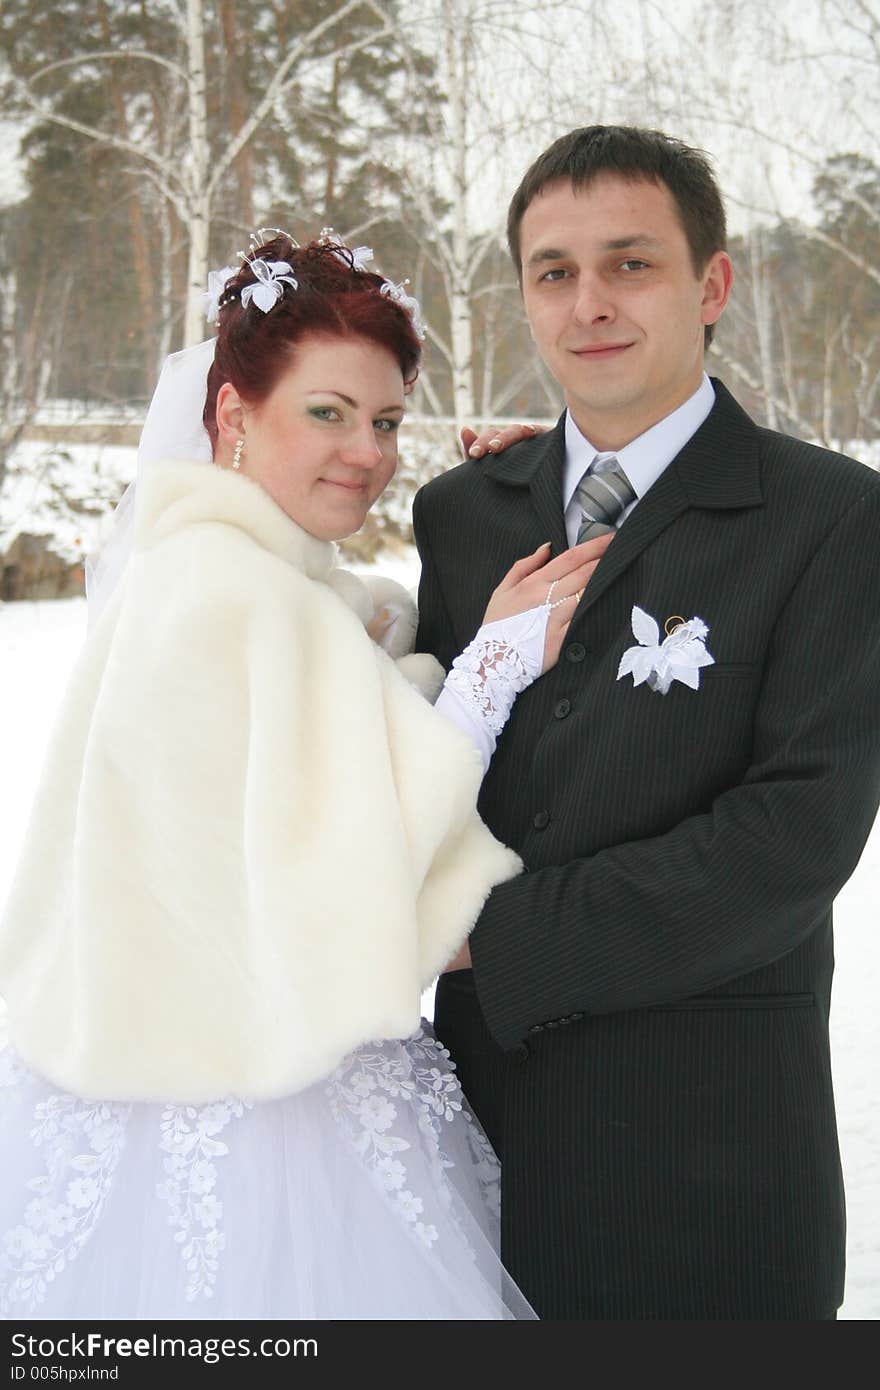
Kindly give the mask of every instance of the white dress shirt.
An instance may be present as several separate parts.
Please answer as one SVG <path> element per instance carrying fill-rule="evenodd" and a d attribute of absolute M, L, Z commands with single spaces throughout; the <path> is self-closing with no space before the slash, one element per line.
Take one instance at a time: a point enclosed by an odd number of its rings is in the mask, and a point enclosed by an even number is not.
<path fill-rule="evenodd" d="M 700 385 L 692 396 L 679 407 L 614 454 L 632 485 L 636 498 L 623 512 L 617 524 L 619 526 L 696 431 L 711 411 L 715 398 L 708 376 L 704 373 Z M 580 431 L 569 412 L 566 416 L 565 427 L 566 460 L 563 478 L 563 503 L 567 536 L 570 545 L 575 545 L 583 511 L 573 495 L 583 476 L 597 458 L 606 458 L 612 455 L 597 450 Z"/>

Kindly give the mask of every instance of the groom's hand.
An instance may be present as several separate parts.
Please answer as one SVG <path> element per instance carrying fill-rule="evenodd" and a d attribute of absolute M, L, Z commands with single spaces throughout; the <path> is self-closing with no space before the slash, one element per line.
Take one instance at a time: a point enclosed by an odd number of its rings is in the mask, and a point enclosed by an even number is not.
<path fill-rule="evenodd" d="M 462 428 L 460 436 L 465 454 L 474 459 L 482 457 L 487 453 L 499 453 L 511 445 L 544 432 L 546 427 L 527 424 L 515 424 L 503 428 L 491 425 L 479 433 L 468 427 Z"/>

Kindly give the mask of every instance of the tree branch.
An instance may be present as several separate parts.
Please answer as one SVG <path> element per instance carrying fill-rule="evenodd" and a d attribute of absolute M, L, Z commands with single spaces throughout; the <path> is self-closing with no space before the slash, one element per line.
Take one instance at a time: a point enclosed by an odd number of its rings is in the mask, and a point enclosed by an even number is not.
<path fill-rule="evenodd" d="M 327 17 L 294 43 L 275 72 L 261 100 L 246 122 L 234 136 L 215 165 L 208 187 L 208 196 L 211 197 L 232 163 L 265 118 L 283 89 L 287 75 L 294 63 L 325 33 L 340 23 L 350 13 L 363 5 L 364 0 L 348 0 L 340 9 Z"/>
<path fill-rule="evenodd" d="M 777 409 L 791 421 L 806 439 L 811 440 L 817 437 L 815 425 L 793 410 L 791 404 L 765 389 L 764 385 L 754 377 L 752 373 L 738 361 L 727 354 L 714 342 L 710 350 L 713 355 L 717 356 L 732 373 L 760 397 L 766 400 L 772 400 Z"/>
<path fill-rule="evenodd" d="M 121 49 L 85 53 L 58 60 L 39 69 L 26 79 L 26 86 L 36 82 L 48 74 L 65 67 L 84 65 L 94 61 L 109 59 L 115 60 L 132 58 L 152 62 L 166 68 L 183 81 L 187 81 L 187 73 L 180 65 L 160 55 L 144 50 L 133 50 Z"/>
<path fill-rule="evenodd" d="M 166 178 L 170 169 L 174 167 L 170 161 L 165 161 L 148 149 L 117 137 L 111 133 L 64 115 L 57 113 L 42 105 L 40 99 L 30 92 L 27 86 L 19 81 L 18 84 L 21 90 L 21 94 L 28 105 L 44 119 L 104 144 L 132 155 L 156 168 Z"/>

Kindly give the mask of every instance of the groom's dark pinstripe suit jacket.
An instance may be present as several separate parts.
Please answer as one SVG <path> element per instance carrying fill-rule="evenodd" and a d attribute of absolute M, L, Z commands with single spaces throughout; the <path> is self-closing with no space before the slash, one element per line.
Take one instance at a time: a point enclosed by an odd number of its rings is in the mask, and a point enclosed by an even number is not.
<path fill-rule="evenodd" d="M 474 971 L 445 977 L 438 988 L 436 1025 L 503 1163 L 503 1254 L 513 1275 L 545 1318 L 812 1318 L 830 1316 L 843 1298 L 844 1214 L 827 1029 L 833 966 L 831 902 L 857 863 L 880 798 L 880 477 L 863 465 L 755 426 L 718 381 L 716 403 L 707 420 L 624 522 L 581 599 L 557 666 L 519 697 L 483 786 L 480 810 L 494 833 L 521 853 L 528 872 L 492 892 L 471 938 Z M 449 664 L 478 628 L 488 595 L 514 560 L 552 538 L 555 554 L 566 547 L 561 498 L 564 443 L 562 425 L 483 463 L 467 462 L 427 484 L 415 501 L 415 530 L 423 564 L 419 645 Z M 665 696 L 616 676 L 636 604 L 663 623 L 671 615 L 703 618 L 716 665 L 703 670 L 698 692 L 676 682 Z"/>

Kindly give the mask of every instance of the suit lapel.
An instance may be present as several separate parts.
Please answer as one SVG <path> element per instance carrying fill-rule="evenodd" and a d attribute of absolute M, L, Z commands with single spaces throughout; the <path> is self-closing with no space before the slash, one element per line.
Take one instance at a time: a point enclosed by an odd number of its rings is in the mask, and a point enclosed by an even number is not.
<path fill-rule="evenodd" d="M 530 499 L 537 521 L 537 529 L 541 534 L 537 536 L 536 545 L 548 540 L 552 543 L 552 555 L 562 554 L 568 546 L 562 499 L 562 488 L 565 460 L 564 414 L 553 430 L 548 433 L 547 448 L 540 465 L 535 471 L 529 485 Z"/>
<path fill-rule="evenodd" d="M 511 491 L 511 496 L 520 498 L 527 508 L 522 514 L 526 525 L 522 543 L 522 555 L 544 542 L 551 541 L 554 555 L 562 553 L 568 546 L 562 506 L 562 483 L 565 459 L 564 413 L 553 430 L 514 446 L 502 454 L 490 457 L 481 465 L 485 476 Z"/>
<path fill-rule="evenodd" d="M 713 380 L 716 402 L 707 418 L 626 519 L 592 577 L 576 612 L 576 620 L 589 610 L 638 557 L 668 526 L 689 509 L 716 510 L 735 510 L 763 505 L 760 460 L 760 438 L 758 429 L 719 380 Z"/>

